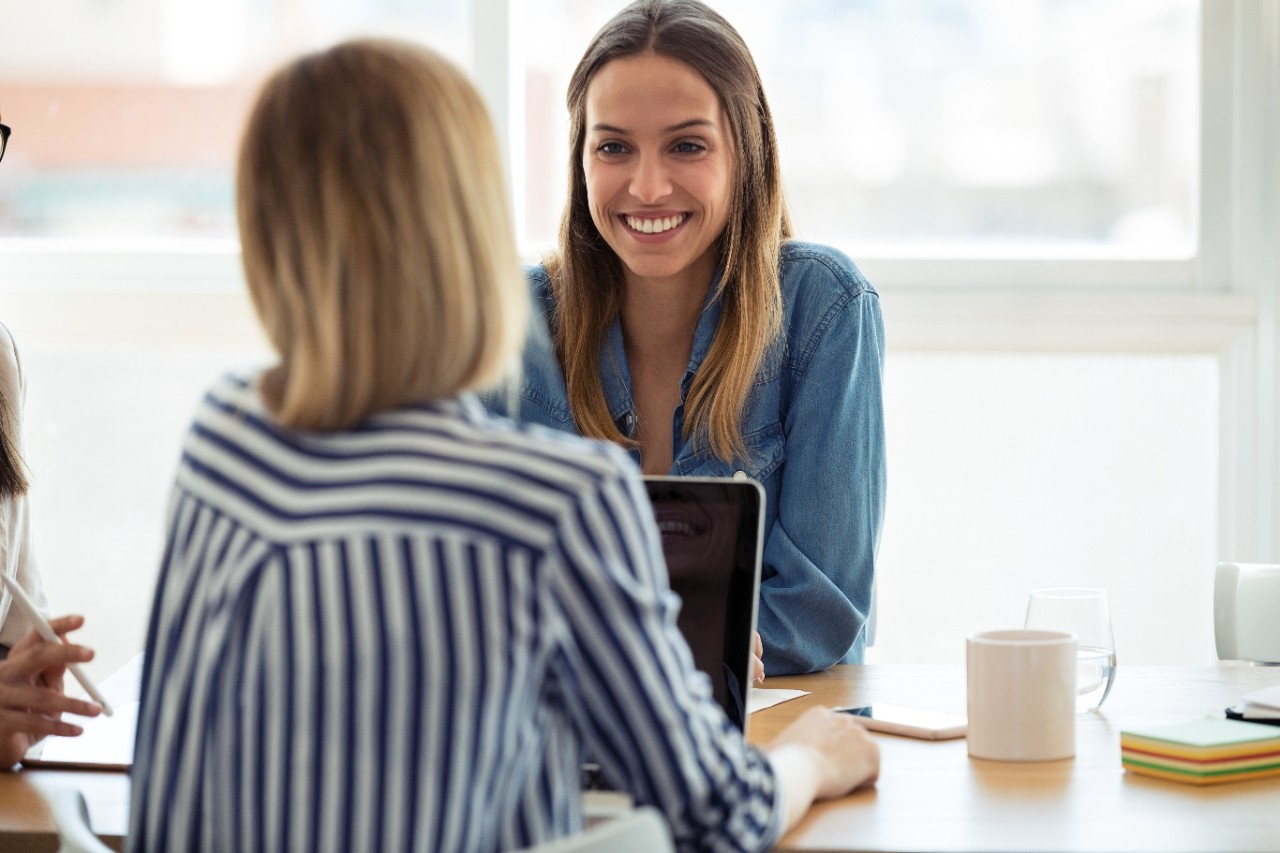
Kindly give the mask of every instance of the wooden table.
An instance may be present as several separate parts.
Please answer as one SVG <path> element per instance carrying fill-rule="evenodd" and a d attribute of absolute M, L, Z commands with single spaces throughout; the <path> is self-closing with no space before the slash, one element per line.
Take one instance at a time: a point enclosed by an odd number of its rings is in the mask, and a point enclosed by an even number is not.
<path fill-rule="evenodd" d="M 1280 682 L 1280 667 L 1121 667 L 1112 693 L 1101 711 L 1078 716 L 1076 758 L 1064 761 L 1018 764 L 968 759 L 965 741 L 927 742 L 876 734 L 882 753 L 881 778 L 876 788 L 820 805 L 778 846 L 779 851 L 1117 851 L 1280 851 L 1280 778 L 1201 788 L 1126 774 L 1120 766 L 1118 732 L 1125 725 L 1182 721 L 1220 712 L 1244 693 Z M 766 687 L 803 689 L 812 693 L 751 716 L 750 740 L 764 743 L 808 706 L 857 704 L 879 700 L 964 713 L 964 674 L 960 667 L 882 666 L 842 666 L 816 675 L 768 679 Z M 83 790 L 89 802 L 93 826 L 112 847 L 120 848 L 126 826 L 128 779 L 124 774 L 47 770 L 0 773 L 0 851 L 56 851 L 52 820 L 37 789 L 44 784 L 71 784 Z"/>
<path fill-rule="evenodd" d="M 0 772 L 0 851 L 7 853 L 47 851 L 52 853 L 58 849 L 58 841 L 51 814 L 40 791 L 43 786 L 67 785 L 79 788 L 89 804 L 91 825 L 107 845 L 121 851 L 126 832 L 129 791 L 128 776 L 121 772 L 46 770 L 25 769 L 14 772 Z"/>
<path fill-rule="evenodd" d="M 1125 773 L 1120 764 L 1119 730 L 1130 725 L 1176 722 L 1217 714 L 1247 692 L 1280 683 L 1280 668 L 1221 666 L 1195 667 L 1120 667 L 1112 693 L 1100 711 L 1078 715 L 1075 759 L 1021 764 L 969 759 L 964 740 L 930 742 L 876 734 L 883 762 L 877 787 L 817 806 L 776 848 L 781 851 L 1074 851 L 1280 851 L 1280 777 L 1201 788 Z M 750 717 L 750 740 L 763 743 L 810 705 L 854 705 L 876 700 L 965 713 L 965 687 L 962 667 L 842 666 L 816 675 L 768 679 L 764 687 L 804 689 L 812 694 L 764 710 Z"/>

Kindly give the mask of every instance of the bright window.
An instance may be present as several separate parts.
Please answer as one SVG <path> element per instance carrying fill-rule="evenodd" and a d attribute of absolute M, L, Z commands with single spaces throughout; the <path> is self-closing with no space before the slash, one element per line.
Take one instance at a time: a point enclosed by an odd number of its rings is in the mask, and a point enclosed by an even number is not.
<path fill-rule="evenodd" d="M 984 251 L 1070 248 L 1102 255 L 1185 256 L 1194 253 L 1198 124 L 1199 20 L 1196 0 L 1115 3 L 1108 0 L 943 0 L 919 3 L 831 0 L 713 2 L 743 35 L 758 62 L 777 124 L 786 185 L 800 236 L 849 248 L 853 252 Z M 591 35 L 620 5 L 608 0 L 546 0 L 528 20 L 536 49 L 527 50 L 527 235 L 532 242 L 551 242 L 564 192 L 566 120 L 563 99 L 569 74 Z"/>
<path fill-rule="evenodd" d="M 297 53 L 352 36 L 389 35 L 428 43 L 470 68 L 470 0 L 372 0 L 353 4 L 328 0 L 222 0 L 213 4 L 180 0 L 43 0 L 22 5 L 16 25 L 12 13 L 0 29 L 0 112 L 13 131 L 0 176 L 0 236 L 102 238 L 233 237 L 235 233 L 232 168 L 245 115 L 265 74 Z"/>
<path fill-rule="evenodd" d="M 935 0 L 929 3 L 737 0 L 716 3 L 745 36 L 761 67 L 778 124 L 786 180 L 799 230 L 804 236 L 859 251 L 987 245 L 998 251 L 1027 244 L 1178 256 L 1194 252 L 1198 110 L 1198 5 L 1192 0 L 1116 4 L 1102 0 Z M 471 68 L 473 41 L 470 0 L 392 0 L 355 4 L 318 0 L 197 4 L 170 0 L 88 3 L 83 0 L 49 0 L 24 7 L 21 25 L 0 30 L 0 107 L 15 131 L 0 192 L 0 236 L 233 236 L 234 228 L 230 174 L 244 113 L 263 74 L 294 53 L 352 35 L 387 34 L 422 40 Z M 591 35 L 620 6 L 616 0 L 547 0 L 524 12 L 526 59 L 521 231 L 529 245 L 550 245 L 564 194 L 565 132 L 563 97 L 568 75 Z"/>

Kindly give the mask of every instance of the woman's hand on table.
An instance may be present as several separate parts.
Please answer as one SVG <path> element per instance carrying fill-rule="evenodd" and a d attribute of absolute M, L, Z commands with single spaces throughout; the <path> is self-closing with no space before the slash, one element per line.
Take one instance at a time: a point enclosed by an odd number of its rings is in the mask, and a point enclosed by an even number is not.
<path fill-rule="evenodd" d="M 814 801 L 840 797 L 858 788 L 874 785 L 879 776 L 879 748 L 855 716 L 823 708 L 811 708 L 790 724 L 764 750 L 773 765 L 783 797 L 784 825 L 789 828 L 798 822 Z"/>

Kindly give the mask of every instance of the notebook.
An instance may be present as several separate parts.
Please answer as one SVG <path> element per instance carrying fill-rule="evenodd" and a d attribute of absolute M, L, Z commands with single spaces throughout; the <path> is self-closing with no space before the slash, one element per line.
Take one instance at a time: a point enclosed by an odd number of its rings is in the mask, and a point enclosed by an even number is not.
<path fill-rule="evenodd" d="M 732 721 L 745 732 L 747 719 L 746 703 L 751 682 L 751 651 L 755 629 L 763 546 L 764 493 L 759 483 L 750 479 L 646 476 L 644 480 L 662 539 L 671 587 L 683 601 L 677 622 L 692 651 L 695 665 L 711 678 L 714 695 Z"/>

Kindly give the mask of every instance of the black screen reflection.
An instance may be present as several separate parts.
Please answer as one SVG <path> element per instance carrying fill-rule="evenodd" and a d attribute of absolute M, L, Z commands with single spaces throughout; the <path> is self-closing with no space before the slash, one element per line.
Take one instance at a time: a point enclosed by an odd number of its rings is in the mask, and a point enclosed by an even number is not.
<path fill-rule="evenodd" d="M 662 540 L 672 590 L 683 600 L 677 623 L 691 648 L 696 665 L 710 676 L 715 697 L 733 722 L 742 729 L 745 722 L 745 702 L 751 671 L 750 658 L 758 542 L 759 494 L 752 484 L 698 481 L 646 480 Z"/>

